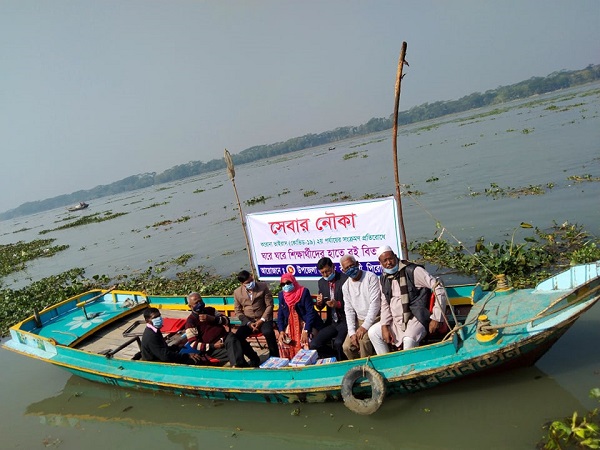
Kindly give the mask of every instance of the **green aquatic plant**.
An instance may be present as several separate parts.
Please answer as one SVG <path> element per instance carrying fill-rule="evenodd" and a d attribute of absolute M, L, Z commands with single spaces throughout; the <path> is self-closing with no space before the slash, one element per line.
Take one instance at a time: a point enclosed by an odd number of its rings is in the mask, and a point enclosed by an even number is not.
<path fill-rule="evenodd" d="M 109 220 L 128 214 L 128 212 L 113 213 L 110 211 L 106 211 L 102 217 L 100 213 L 96 213 L 89 215 L 84 216 L 74 221 L 58 227 L 53 229 L 43 230 L 38 233 L 40 234 L 45 234 L 54 231 L 61 230 L 84 225 L 95 223 L 103 222 Z"/>
<path fill-rule="evenodd" d="M 150 226 L 146 226 L 146 228 L 148 228 L 152 227 L 157 228 L 163 226 L 171 225 L 177 223 L 185 222 L 189 220 L 190 220 L 191 216 L 183 216 L 175 220 L 164 220 L 156 223 Z"/>
<path fill-rule="evenodd" d="M 489 188 L 485 188 L 483 192 L 473 191 L 469 186 L 469 196 L 475 197 L 484 194 L 495 199 L 505 197 L 517 198 L 522 196 L 533 195 L 543 195 L 546 191 L 542 185 L 531 185 L 524 187 L 502 187 L 492 181 Z M 549 189 L 555 186 L 553 183 L 549 183 L 545 186 Z"/>
<path fill-rule="evenodd" d="M 598 408 L 588 412 L 581 417 L 576 411 L 572 415 L 561 420 L 554 420 L 547 426 L 548 434 L 537 447 L 548 450 L 571 449 L 579 448 L 596 449 L 600 449 L 600 418 Z M 595 388 L 590 391 L 590 397 L 595 398 L 600 400 L 600 388 Z"/>
<path fill-rule="evenodd" d="M 54 256 L 55 254 L 68 248 L 68 245 L 51 246 L 50 244 L 56 239 L 38 239 L 33 241 L 27 242 L 21 241 L 14 243 L 4 245 L 0 245 L 0 278 L 9 274 L 20 271 L 25 269 L 27 262 L 35 259 L 44 257 L 46 258 Z"/>
<path fill-rule="evenodd" d="M 254 205 L 258 203 L 265 203 L 266 201 L 267 200 L 271 198 L 272 197 L 266 197 L 263 195 L 259 196 L 257 196 L 245 201 L 244 203 L 248 206 Z"/>
<path fill-rule="evenodd" d="M 308 197 L 312 196 L 317 195 L 317 192 L 313 190 L 306 190 L 308 191 L 304 191 L 303 194 L 304 197 Z"/>
<path fill-rule="evenodd" d="M 165 201 L 161 203 L 153 203 L 146 207 L 140 209 L 144 210 L 164 205 L 166 205 L 170 202 Z"/>
<path fill-rule="evenodd" d="M 575 183 L 588 182 L 595 182 L 600 181 L 600 177 L 594 177 L 590 174 L 585 174 L 581 175 L 573 175 L 566 178 L 569 180 L 577 182 Z"/>
<path fill-rule="evenodd" d="M 502 274 L 507 275 L 515 288 L 527 288 L 532 287 L 549 276 L 552 269 L 566 267 L 573 263 L 588 263 L 600 259 L 599 241 L 593 238 L 578 225 L 566 222 L 560 225 L 556 224 L 548 231 L 523 223 L 515 229 L 510 240 L 500 243 L 485 243 L 481 237 L 472 250 L 461 243 L 453 244 L 439 237 L 422 243 L 411 243 L 410 251 L 419 254 L 425 261 L 443 267 L 455 270 L 464 275 L 472 276 L 486 288 L 494 287 L 495 275 Z M 514 242 L 515 235 L 518 229 L 528 229 L 530 234 L 524 237 L 522 242 Z"/>

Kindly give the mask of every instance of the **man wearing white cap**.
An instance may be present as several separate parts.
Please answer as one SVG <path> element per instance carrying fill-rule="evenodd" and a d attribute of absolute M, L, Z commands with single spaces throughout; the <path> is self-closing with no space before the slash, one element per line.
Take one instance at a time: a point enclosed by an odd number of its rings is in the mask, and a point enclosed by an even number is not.
<path fill-rule="evenodd" d="M 417 346 L 420 341 L 426 336 L 428 331 L 433 334 L 443 321 L 443 312 L 446 308 L 447 298 L 445 290 L 441 282 L 432 276 L 421 266 L 405 261 L 400 261 L 390 246 L 385 245 L 379 248 L 376 254 L 382 267 L 383 272 L 379 279 L 381 286 L 381 321 L 369 329 L 369 337 L 378 355 L 390 352 L 389 345 L 404 349 L 409 349 Z M 435 292 L 435 303 L 432 311 L 430 311 L 431 291 Z"/>

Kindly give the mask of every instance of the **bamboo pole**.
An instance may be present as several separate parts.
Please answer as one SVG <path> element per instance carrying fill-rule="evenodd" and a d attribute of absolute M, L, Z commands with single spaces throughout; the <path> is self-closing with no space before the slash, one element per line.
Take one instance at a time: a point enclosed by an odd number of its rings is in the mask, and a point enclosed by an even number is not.
<path fill-rule="evenodd" d="M 252 274 L 254 279 L 258 281 L 259 280 L 256 274 L 250 247 L 249 240 L 247 232 L 245 219 L 243 213 L 235 182 L 235 171 L 233 161 L 230 154 L 226 148 L 224 152 L 224 157 L 227 167 L 228 175 L 232 183 L 237 203 L 240 216 L 245 239 L 248 256 Z"/>
<path fill-rule="evenodd" d="M 395 98 L 394 111 L 393 134 L 392 138 L 394 166 L 395 184 L 396 191 L 395 195 L 397 202 L 398 213 L 401 236 L 401 258 L 405 259 L 408 258 L 408 251 L 406 234 L 403 220 L 402 201 L 400 186 L 398 166 L 397 135 L 398 137 L 398 122 L 399 106 L 401 87 L 401 81 L 403 77 L 403 68 L 405 63 L 408 67 L 408 63 L 405 60 L 405 56 L 407 47 L 407 43 L 403 41 L 398 64 L 396 84 L 395 85 Z"/>

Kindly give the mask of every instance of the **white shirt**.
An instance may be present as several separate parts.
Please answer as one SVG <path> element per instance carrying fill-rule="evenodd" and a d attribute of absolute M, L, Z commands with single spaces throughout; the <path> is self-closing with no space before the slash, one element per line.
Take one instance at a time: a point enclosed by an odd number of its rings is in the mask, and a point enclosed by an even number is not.
<path fill-rule="evenodd" d="M 362 271 L 361 278 L 357 281 L 349 278 L 342 287 L 342 290 L 344 298 L 346 319 L 348 327 L 348 337 L 356 334 L 357 324 L 356 318 L 363 321 L 362 327 L 368 330 L 376 321 L 380 313 L 381 299 L 381 293 L 380 284 L 378 278 L 374 273 L 366 271 Z"/>

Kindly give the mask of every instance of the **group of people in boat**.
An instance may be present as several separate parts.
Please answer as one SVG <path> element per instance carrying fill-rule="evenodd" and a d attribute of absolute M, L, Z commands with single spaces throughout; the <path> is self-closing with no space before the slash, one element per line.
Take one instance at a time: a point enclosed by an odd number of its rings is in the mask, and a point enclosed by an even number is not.
<path fill-rule="evenodd" d="M 241 285 L 234 292 L 234 309 L 240 324 L 235 333 L 229 330 L 230 318 L 204 303 L 199 293 L 193 291 L 187 297 L 190 314 L 185 322 L 185 345 L 168 346 L 161 332 L 162 318 L 158 308 L 149 307 L 144 312 L 146 327 L 143 334 L 141 355 L 143 360 L 197 364 L 229 364 L 234 367 L 259 367 L 261 360 L 247 338 L 263 335 L 271 357 L 292 357 L 302 348 L 316 350 L 320 358 L 335 358 L 339 361 L 364 357 L 415 347 L 429 334 L 433 334 L 444 326 L 444 313 L 448 299 L 443 284 L 419 265 L 399 259 L 391 247 L 384 245 L 377 250 L 376 255 L 382 268 L 380 277 L 363 269 L 353 254 L 341 256 L 339 272 L 330 258 L 325 257 L 318 260 L 317 267 L 322 277 L 318 282 L 318 292 L 315 302 L 308 289 L 300 284 L 290 272 L 280 278 L 279 309 L 275 323 L 273 296 L 268 284 L 254 279 L 248 271 L 243 270 L 236 276 Z M 325 321 L 321 313 L 325 309 Z"/>

